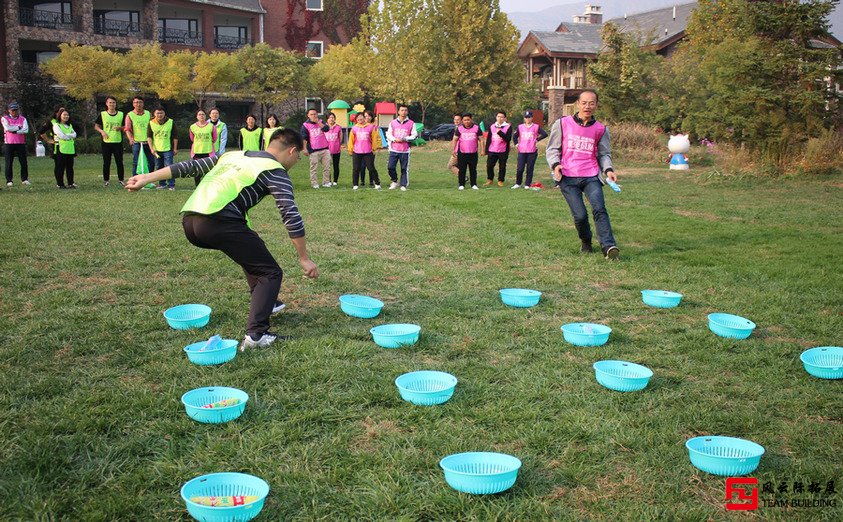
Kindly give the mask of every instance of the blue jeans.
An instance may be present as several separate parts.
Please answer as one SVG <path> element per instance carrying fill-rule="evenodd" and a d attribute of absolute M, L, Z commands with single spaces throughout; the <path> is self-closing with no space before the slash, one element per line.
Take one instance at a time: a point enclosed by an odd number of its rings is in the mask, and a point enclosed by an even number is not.
<path fill-rule="evenodd" d="M 172 150 L 168 151 L 158 152 L 158 156 L 155 160 L 155 170 L 161 169 L 168 166 L 171 166 L 173 163 L 174 154 Z M 162 186 L 175 187 L 175 179 L 171 178 L 170 180 L 165 180 L 159 181 L 159 185 Z"/>
<path fill-rule="evenodd" d="M 139 154 L 141 143 L 136 141 L 132 146 L 133 165 L 131 176 L 137 175 L 137 170 Z M 143 141 L 143 148 L 146 156 L 148 168 L 149 172 L 150 171 L 154 170 L 155 159 L 151 152 L 149 147 L 147 143 Z"/>
<path fill-rule="evenodd" d="M 561 180 L 560 189 L 570 208 L 579 237 L 584 241 L 591 241 L 592 233 L 589 223 L 588 214 L 583 199 L 583 193 L 587 197 L 591 206 L 600 245 L 604 253 L 609 247 L 616 246 L 615 240 L 613 236 L 609 217 L 605 207 L 603 192 L 603 187 L 597 176 L 589 177 L 566 177 Z"/>
<path fill-rule="evenodd" d="M 388 159 L 388 172 L 392 182 L 398 182 L 397 170 L 396 167 L 400 161 L 401 173 L 400 186 L 406 187 L 408 186 L 409 178 L 408 173 L 410 153 L 401 153 L 390 151 Z"/>

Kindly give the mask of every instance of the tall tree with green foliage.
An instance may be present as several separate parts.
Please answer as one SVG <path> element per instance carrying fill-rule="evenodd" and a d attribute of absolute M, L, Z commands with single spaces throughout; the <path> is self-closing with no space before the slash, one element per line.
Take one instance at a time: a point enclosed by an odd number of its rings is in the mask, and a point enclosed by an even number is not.
<path fill-rule="evenodd" d="M 60 54 L 43 65 L 43 70 L 54 77 L 59 84 L 65 86 L 68 96 L 80 100 L 93 100 L 95 95 L 111 95 L 118 98 L 127 97 L 130 91 L 128 78 L 125 73 L 123 56 L 113 51 L 106 50 L 99 46 L 89 46 L 63 43 L 59 45 Z"/>
<path fill-rule="evenodd" d="M 194 65 L 190 83 L 193 96 L 198 108 L 203 108 L 208 97 L 209 93 L 225 93 L 233 91 L 236 85 L 241 83 L 245 77 L 245 73 L 237 55 L 219 52 L 212 53 L 200 53 Z"/>
<path fill-rule="evenodd" d="M 263 42 L 253 46 L 246 46 L 237 51 L 235 55 L 242 67 L 245 74 L 243 82 L 238 85 L 238 94 L 253 98 L 261 106 L 261 116 L 269 106 L 280 104 L 297 93 L 302 84 L 305 72 L 299 56 L 289 51 L 282 49 L 273 48 Z"/>

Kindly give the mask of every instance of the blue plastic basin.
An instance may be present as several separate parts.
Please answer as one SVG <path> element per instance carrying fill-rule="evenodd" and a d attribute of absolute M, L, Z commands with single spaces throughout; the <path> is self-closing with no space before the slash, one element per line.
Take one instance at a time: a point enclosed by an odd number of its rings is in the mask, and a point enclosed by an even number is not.
<path fill-rule="evenodd" d="M 612 330 L 610 327 L 604 325 L 591 323 L 569 323 L 561 327 L 564 339 L 571 344 L 578 346 L 600 346 L 606 343 Z"/>
<path fill-rule="evenodd" d="M 446 482 L 453 488 L 459 491 L 472 494 L 493 494 L 502 492 L 512 487 L 516 481 L 518 472 L 522 464 L 518 458 L 506 454 L 490 452 L 468 452 L 451 455 L 444 458 L 439 463 L 444 472 Z"/>
<path fill-rule="evenodd" d="M 499 291 L 502 302 L 506 305 L 514 307 L 525 308 L 535 306 L 539 301 L 542 294 L 540 291 L 527 289 L 513 288 L 506 288 Z"/>
<path fill-rule="evenodd" d="M 638 391 L 646 387 L 653 373 L 650 369 L 644 366 L 629 362 L 616 360 L 605 360 L 594 363 L 593 366 L 598 383 L 609 389 L 622 392 Z"/>
<path fill-rule="evenodd" d="M 673 308 L 678 306 L 683 296 L 682 294 L 674 292 L 662 290 L 642 290 L 641 293 L 643 302 L 650 306 L 660 308 Z"/>
<path fill-rule="evenodd" d="M 382 301 L 368 296 L 353 294 L 348 294 L 339 297 L 340 307 L 343 312 L 350 316 L 358 318 L 373 318 L 379 315 L 384 305 Z"/>
<path fill-rule="evenodd" d="M 209 387 L 195 389 L 185 393 L 181 399 L 187 414 L 193 419 L 202 423 L 224 423 L 239 417 L 245 409 L 249 397 L 247 393 L 239 389 L 227 387 Z M 239 398 L 240 402 L 234 405 L 218 408 L 203 408 L 203 406 L 231 398 Z"/>
<path fill-rule="evenodd" d="M 222 339 L 216 347 L 210 350 L 199 351 L 206 345 L 207 341 L 203 341 L 186 346 L 184 350 L 190 362 L 199 365 L 215 365 L 224 363 L 233 359 L 236 355 L 239 342 L 236 340 Z"/>
<path fill-rule="evenodd" d="M 804 351 L 800 356 L 803 365 L 806 372 L 813 376 L 824 379 L 839 379 L 843 378 L 843 347 L 829 346 L 823 346 Z"/>
<path fill-rule="evenodd" d="M 164 312 L 164 316 L 169 326 L 174 329 L 181 330 L 204 327 L 209 322 L 212 309 L 206 305 L 200 304 L 186 304 L 173 307 Z"/>
<path fill-rule="evenodd" d="M 708 473 L 721 476 L 739 476 L 749 474 L 756 469 L 765 450 L 762 446 L 754 442 L 738 438 L 719 436 L 700 436 L 688 440 L 685 445 L 689 452 L 689 456 L 692 464 L 699 469 Z"/>
<path fill-rule="evenodd" d="M 709 329 L 717 335 L 725 338 L 740 339 L 745 339 L 749 337 L 756 326 L 754 322 L 736 315 L 721 313 L 708 314 Z"/>
<path fill-rule="evenodd" d="M 240 473 L 214 473 L 196 477 L 183 485 L 180 493 L 189 513 L 194 519 L 204 522 L 246 522 L 257 516 L 263 508 L 265 499 L 269 492 L 269 486 L 264 480 L 251 475 Z M 257 496 L 258 499 L 245 505 L 228 507 L 214 507 L 201 505 L 190 501 L 191 497 L 220 497 L 222 496 Z"/>
<path fill-rule="evenodd" d="M 446 372 L 434 371 L 417 371 L 403 374 L 394 380 L 402 399 L 417 405 L 429 406 L 441 404 L 449 400 L 454 393 L 457 382 L 456 377 Z"/>
<path fill-rule="evenodd" d="M 421 328 L 419 325 L 409 324 L 388 324 L 374 327 L 370 329 L 374 342 L 381 347 L 393 349 L 416 344 L 419 339 Z"/>

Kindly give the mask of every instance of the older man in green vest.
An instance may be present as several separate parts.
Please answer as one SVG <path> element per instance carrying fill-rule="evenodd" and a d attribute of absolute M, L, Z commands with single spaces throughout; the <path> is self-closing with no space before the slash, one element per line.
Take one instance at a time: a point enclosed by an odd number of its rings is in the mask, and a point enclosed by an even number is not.
<path fill-rule="evenodd" d="M 132 177 L 127 183 L 128 190 L 137 191 L 149 183 L 177 177 L 202 177 L 201 181 L 182 209 L 184 231 L 188 240 L 197 247 L 220 250 L 243 268 L 251 291 L 250 311 L 246 325 L 246 334 L 240 347 L 241 351 L 252 348 L 268 346 L 283 336 L 269 331 L 269 317 L 284 306 L 278 299 L 283 272 L 261 238 L 251 227 L 249 211 L 267 195 L 272 195 L 299 258 L 299 263 L 307 277 L 316 278 L 320 275 L 317 266 L 308 256 L 303 221 L 294 201 L 292 183 L 287 173 L 299 160 L 303 142 L 298 133 L 288 129 L 280 129 L 271 136 L 268 147 L 263 151 L 230 152 L 222 156 L 204 158 L 175 164 L 153 172 Z"/>

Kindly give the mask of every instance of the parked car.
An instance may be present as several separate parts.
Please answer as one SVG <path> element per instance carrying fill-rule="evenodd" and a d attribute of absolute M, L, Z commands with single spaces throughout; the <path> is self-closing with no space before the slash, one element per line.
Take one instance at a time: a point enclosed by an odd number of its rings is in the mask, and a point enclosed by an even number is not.
<path fill-rule="evenodd" d="M 421 137 L 426 140 L 451 140 L 454 134 L 455 126 L 452 122 L 438 125 L 432 129 L 421 131 Z"/>

